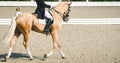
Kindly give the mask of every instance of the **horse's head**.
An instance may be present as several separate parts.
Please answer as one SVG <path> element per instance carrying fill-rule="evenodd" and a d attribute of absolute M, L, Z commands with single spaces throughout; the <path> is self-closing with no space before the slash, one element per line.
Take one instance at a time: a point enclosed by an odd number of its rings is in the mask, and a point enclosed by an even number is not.
<path fill-rule="evenodd" d="M 71 9 L 70 4 L 71 6 L 72 2 L 68 3 L 69 2 L 63 2 L 59 4 L 55 7 L 54 11 L 55 10 L 63 19 L 63 21 L 67 22 L 69 20 L 68 16 L 69 18 L 70 7 Z"/>
<path fill-rule="evenodd" d="M 69 2 L 66 6 L 66 9 L 63 15 L 63 21 L 67 22 L 69 19 L 68 19 L 71 6 L 70 8 L 70 6 L 72 2 L 70 4 Z"/>

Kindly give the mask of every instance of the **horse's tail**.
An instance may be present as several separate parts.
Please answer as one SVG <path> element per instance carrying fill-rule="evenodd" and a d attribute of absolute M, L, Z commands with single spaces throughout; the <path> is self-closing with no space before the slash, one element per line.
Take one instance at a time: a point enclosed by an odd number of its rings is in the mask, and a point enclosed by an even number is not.
<path fill-rule="evenodd" d="M 16 18 L 15 16 L 12 20 L 12 22 L 9 30 L 3 38 L 2 43 L 8 43 L 10 41 L 14 34 L 14 32 L 16 28 Z"/>

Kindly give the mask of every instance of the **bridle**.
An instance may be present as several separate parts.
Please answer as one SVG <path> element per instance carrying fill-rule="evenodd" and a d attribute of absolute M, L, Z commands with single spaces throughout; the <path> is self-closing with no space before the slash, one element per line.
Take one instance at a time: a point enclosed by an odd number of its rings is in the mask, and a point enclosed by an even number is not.
<path fill-rule="evenodd" d="M 69 17 L 70 7 L 69 5 L 69 8 L 66 10 L 68 10 L 67 14 L 63 14 L 55 9 L 53 8 L 52 8 L 57 14 L 58 12 L 58 16 L 59 14 L 63 19 L 63 21 L 67 21 L 65 19 Z"/>

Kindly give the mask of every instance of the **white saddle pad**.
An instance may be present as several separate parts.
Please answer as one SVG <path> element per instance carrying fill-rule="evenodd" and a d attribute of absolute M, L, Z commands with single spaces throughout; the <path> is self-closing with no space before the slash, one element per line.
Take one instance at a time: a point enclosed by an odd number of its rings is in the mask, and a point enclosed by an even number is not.
<path fill-rule="evenodd" d="M 46 24 L 46 20 L 44 19 L 38 19 L 39 23 L 44 24 Z"/>

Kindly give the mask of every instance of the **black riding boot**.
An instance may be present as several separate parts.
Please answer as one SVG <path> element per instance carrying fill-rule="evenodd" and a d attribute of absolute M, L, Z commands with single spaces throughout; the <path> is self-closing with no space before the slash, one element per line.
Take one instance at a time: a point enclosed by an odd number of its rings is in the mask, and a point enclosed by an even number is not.
<path fill-rule="evenodd" d="M 50 20 L 52 19 L 48 19 L 46 23 L 46 25 L 44 29 L 44 31 L 46 34 L 47 36 L 50 32 L 51 23 L 52 25 L 53 21 Z"/>

